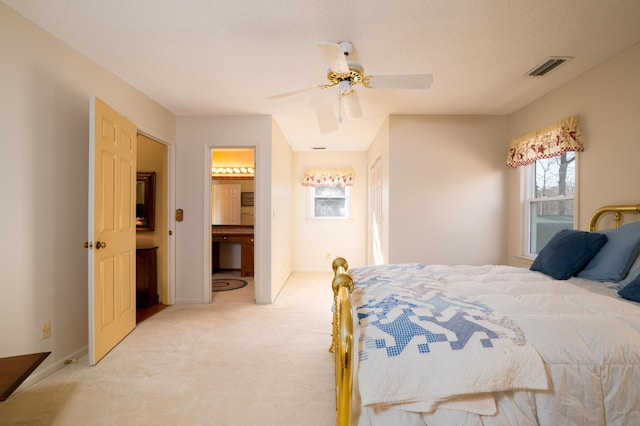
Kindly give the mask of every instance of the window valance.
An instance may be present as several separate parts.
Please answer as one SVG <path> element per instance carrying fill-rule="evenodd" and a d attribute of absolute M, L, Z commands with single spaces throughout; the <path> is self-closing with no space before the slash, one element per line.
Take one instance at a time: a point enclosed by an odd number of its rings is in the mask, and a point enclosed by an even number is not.
<path fill-rule="evenodd" d="M 352 186 L 353 184 L 355 172 L 353 169 L 308 169 L 305 173 L 302 183 L 303 186 L 323 187 Z"/>
<path fill-rule="evenodd" d="M 513 168 L 534 162 L 539 159 L 557 156 L 568 151 L 583 151 L 583 144 L 577 116 L 571 116 L 559 121 L 544 128 L 518 138 L 511 142 L 507 160 L 507 166 Z"/>

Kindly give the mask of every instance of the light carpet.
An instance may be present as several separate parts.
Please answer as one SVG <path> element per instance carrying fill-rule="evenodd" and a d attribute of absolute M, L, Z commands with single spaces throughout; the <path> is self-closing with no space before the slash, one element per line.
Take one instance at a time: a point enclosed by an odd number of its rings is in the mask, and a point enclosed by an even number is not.
<path fill-rule="evenodd" d="M 173 305 L 143 322 L 96 366 L 90 367 L 85 357 L 13 396 L 0 405 L 0 425 L 210 425 L 220 426 L 249 425 L 293 425 L 326 426 L 335 424 L 334 375 L 333 356 L 327 351 L 330 343 L 332 294 L 329 273 L 294 273 L 273 305 L 256 305 L 253 301 L 253 282 L 242 289 L 215 294 L 211 305 Z"/>

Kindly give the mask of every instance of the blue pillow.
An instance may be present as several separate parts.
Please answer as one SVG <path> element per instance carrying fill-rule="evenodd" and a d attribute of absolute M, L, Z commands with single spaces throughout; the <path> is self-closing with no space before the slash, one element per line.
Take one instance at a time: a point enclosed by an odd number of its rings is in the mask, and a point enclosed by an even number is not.
<path fill-rule="evenodd" d="M 634 262 L 631 267 L 626 277 L 621 281 L 615 284 L 617 291 L 623 288 L 633 280 L 640 275 L 640 254 Z"/>
<path fill-rule="evenodd" d="M 622 297 L 629 300 L 640 302 L 640 274 L 636 278 L 631 281 L 624 287 L 617 293 Z"/>
<path fill-rule="evenodd" d="M 618 282 L 624 279 L 629 271 L 640 250 L 640 222 L 633 222 L 615 229 L 606 230 L 601 233 L 607 236 L 607 242 L 590 262 L 586 265 L 584 269 L 577 274 L 578 277 L 597 281 L 603 281 Z"/>
<path fill-rule="evenodd" d="M 600 249 L 607 241 L 607 236 L 600 233 L 593 233 L 569 229 L 563 229 L 554 235 L 544 248 L 540 252 L 532 264 L 530 269 L 534 271 L 539 271 L 559 280 L 566 280 L 577 273 L 597 254 Z"/>

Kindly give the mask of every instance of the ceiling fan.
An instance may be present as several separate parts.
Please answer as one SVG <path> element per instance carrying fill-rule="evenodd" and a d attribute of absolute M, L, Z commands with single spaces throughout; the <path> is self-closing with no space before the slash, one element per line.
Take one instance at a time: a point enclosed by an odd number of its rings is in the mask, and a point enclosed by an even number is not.
<path fill-rule="evenodd" d="M 297 90 L 268 97 L 274 99 L 301 94 L 321 89 L 326 89 L 338 86 L 339 90 L 338 111 L 337 121 L 342 123 L 342 114 L 348 119 L 353 119 L 361 117 L 362 113 L 355 86 L 361 85 L 369 89 L 382 89 L 395 90 L 412 89 L 425 90 L 429 88 L 433 81 L 433 76 L 429 74 L 395 75 L 365 76 L 363 67 L 358 63 L 346 61 L 353 48 L 352 42 L 344 41 L 339 43 L 322 42 L 317 44 L 320 52 L 328 68 L 327 78 L 328 82 L 311 88 Z"/>

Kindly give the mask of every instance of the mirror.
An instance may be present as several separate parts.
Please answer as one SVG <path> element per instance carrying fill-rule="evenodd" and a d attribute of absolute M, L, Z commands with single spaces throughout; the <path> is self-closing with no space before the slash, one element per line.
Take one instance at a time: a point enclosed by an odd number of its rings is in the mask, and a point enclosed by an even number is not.
<path fill-rule="evenodd" d="M 155 222 L 155 172 L 137 172 L 136 195 L 136 230 L 140 230 L 153 231 Z"/>

